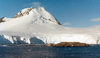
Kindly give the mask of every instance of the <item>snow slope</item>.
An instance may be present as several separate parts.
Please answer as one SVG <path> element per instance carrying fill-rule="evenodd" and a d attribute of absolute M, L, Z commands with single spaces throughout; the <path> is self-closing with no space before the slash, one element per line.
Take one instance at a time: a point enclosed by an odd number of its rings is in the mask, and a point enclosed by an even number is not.
<path fill-rule="evenodd" d="M 6 18 L 2 19 L 6 22 L 0 23 L 0 43 L 3 44 L 12 44 L 10 43 L 18 44 L 22 43 L 26 44 L 24 43 L 29 44 L 34 44 L 32 43 L 37 44 L 55 43 L 64 42 L 79 42 L 91 44 L 99 44 L 100 42 L 100 36 L 98 31 L 99 31 L 98 27 L 97 29 L 93 28 L 74 28 L 64 27 L 54 18 L 56 17 L 54 17 L 42 7 L 36 8 L 32 8 L 33 7 L 29 8 L 26 8 L 22 10 L 17 14 L 13 17 L 15 18 Z"/>

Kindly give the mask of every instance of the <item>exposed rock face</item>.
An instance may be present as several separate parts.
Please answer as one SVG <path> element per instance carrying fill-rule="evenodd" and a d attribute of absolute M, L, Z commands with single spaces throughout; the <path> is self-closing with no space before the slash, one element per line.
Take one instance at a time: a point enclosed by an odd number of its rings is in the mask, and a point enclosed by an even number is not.
<path fill-rule="evenodd" d="M 14 16 L 14 18 L 16 18 L 21 17 L 25 15 L 29 15 L 29 12 L 34 8 L 32 7 L 30 8 L 28 8 L 24 9 Z"/>
<path fill-rule="evenodd" d="M 17 18 L 28 15 L 29 17 L 31 14 L 32 18 L 32 21 L 35 23 L 52 23 L 56 24 L 61 25 L 59 21 L 57 21 L 55 17 L 54 17 L 47 11 L 42 7 L 36 8 L 30 7 L 32 8 L 26 8 L 22 10 L 17 14 L 13 17 L 16 18 Z"/>
<path fill-rule="evenodd" d="M 51 44 L 51 46 L 60 47 L 83 47 L 81 46 L 85 47 L 83 46 L 89 46 L 89 44 L 77 42 L 60 42 L 62 43 L 55 44 Z"/>
<path fill-rule="evenodd" d="M 6 22 L 3 20 L 5 18 L 3 17 L 1 18 L 0 19 L 0 23 L 2 22 Z"/>

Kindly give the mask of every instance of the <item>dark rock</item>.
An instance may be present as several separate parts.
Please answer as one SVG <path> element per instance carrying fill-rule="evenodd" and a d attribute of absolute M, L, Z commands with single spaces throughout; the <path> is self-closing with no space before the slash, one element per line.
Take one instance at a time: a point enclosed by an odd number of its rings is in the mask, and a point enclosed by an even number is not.
<path fill-rule="evenodd" d="M 77 42 L 63 42 L 56 44 L 52 44 L 49 46 L 61 47 L 78 47 L 87 46 L 91 46 L 89 44 Z"/>
<path fill-rule="evenodd" d="M 0 17 L 0 23 L 2 22 L 6 22 L 3 20 L 5 17 L 2 17 L 1 19 Z"/>

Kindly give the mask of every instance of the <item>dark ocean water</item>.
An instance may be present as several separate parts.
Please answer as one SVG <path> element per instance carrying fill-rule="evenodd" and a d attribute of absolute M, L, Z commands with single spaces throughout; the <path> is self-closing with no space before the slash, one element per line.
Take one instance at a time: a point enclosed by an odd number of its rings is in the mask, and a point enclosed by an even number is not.
<path fill-rule="evenodd" d="M 24 46 L 0 46 L 0 58 L 100 58 L 100 46 L 96 46 L 86 47 L 51 47 L 41 46 L 43 47 L 39 46 L 26 46 L 22 45 Z"/>

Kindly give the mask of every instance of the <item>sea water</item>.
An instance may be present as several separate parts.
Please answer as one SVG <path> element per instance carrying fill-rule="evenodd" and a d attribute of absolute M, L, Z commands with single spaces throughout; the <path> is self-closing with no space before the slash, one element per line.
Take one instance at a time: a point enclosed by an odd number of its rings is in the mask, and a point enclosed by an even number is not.
<path fill-rule="evenodd" d="M 96 46 L 84 47 L 54 47 L 40 46 L 28 46 L 24 45 L 20 46 L 19 44 L 19 46 L 13 45 L 15 46 L 11 46 L 3 45 L 4 46 L 0 46 L 0 58 L 100 58 L 100 46 Z"/>

